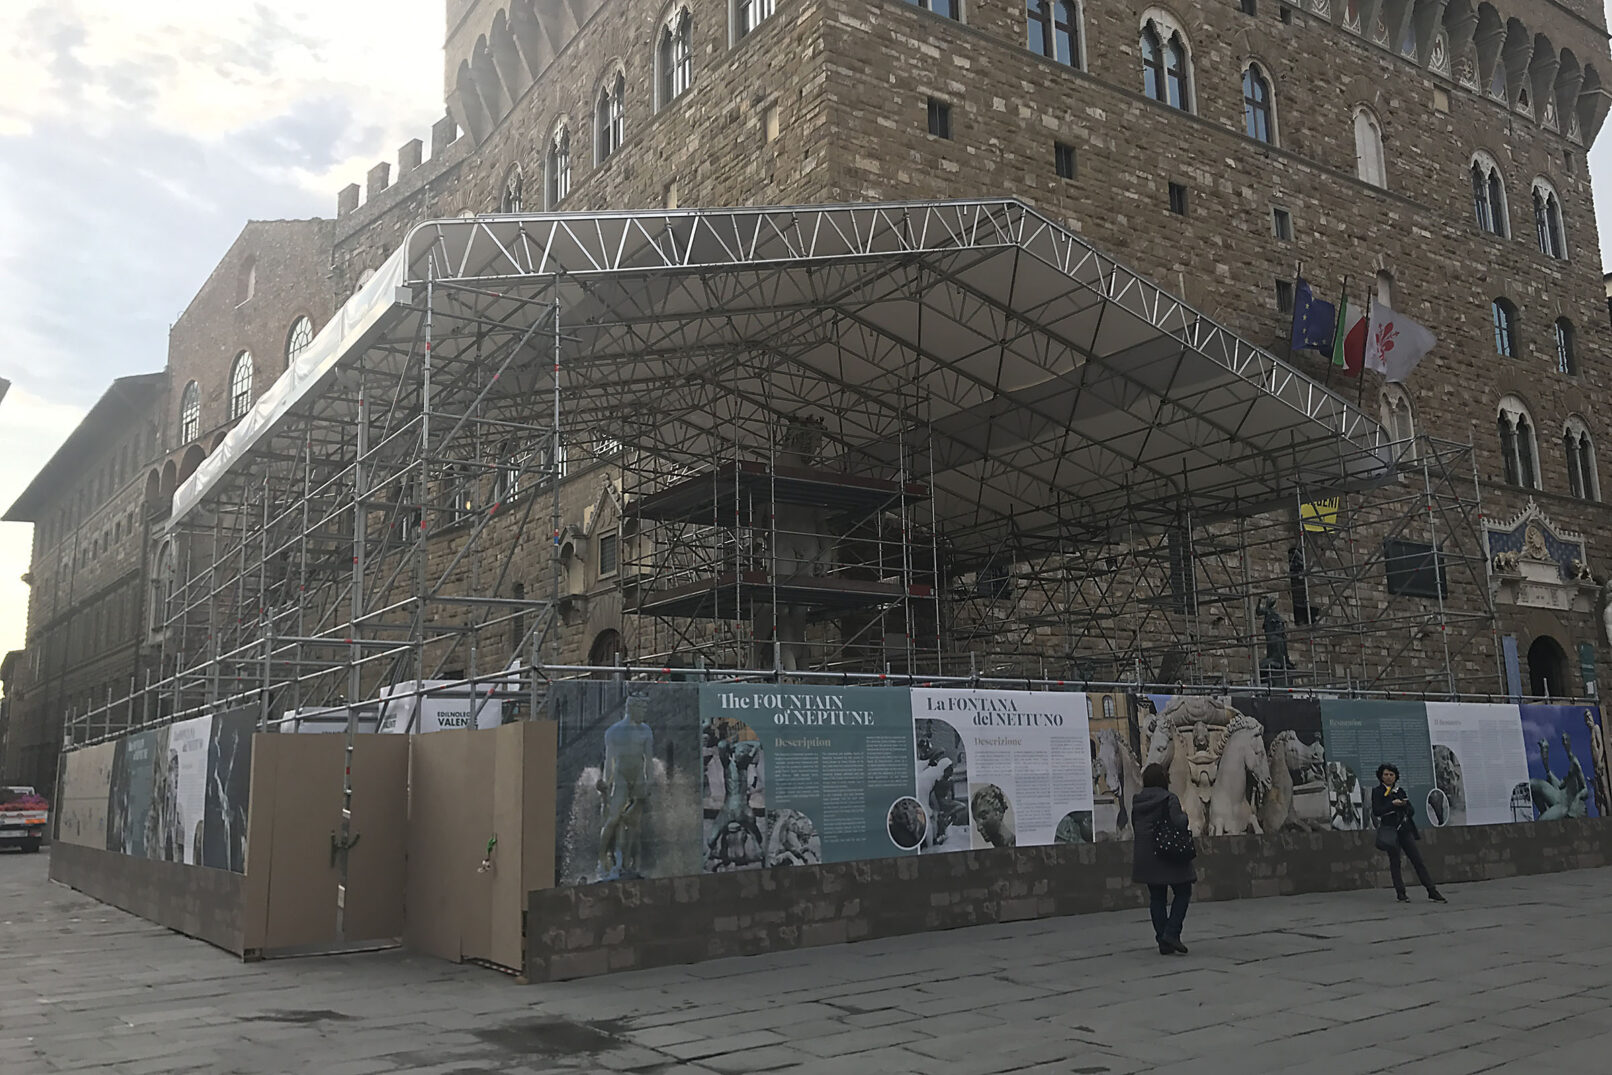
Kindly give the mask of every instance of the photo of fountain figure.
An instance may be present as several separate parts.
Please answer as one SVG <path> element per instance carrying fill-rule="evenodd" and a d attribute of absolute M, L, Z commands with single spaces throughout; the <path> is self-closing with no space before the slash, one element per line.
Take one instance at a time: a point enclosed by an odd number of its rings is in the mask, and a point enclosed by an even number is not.
<path fill-rule="evenodd" d="M 701 791 L 699 690 L 696 684 L 633 683 L 591 680 L 555 683 L 551 690 L 559 738 L 556 852 L 559 884 L 568 885 L 627 879 L 684 876 L 701 872 Z"/>

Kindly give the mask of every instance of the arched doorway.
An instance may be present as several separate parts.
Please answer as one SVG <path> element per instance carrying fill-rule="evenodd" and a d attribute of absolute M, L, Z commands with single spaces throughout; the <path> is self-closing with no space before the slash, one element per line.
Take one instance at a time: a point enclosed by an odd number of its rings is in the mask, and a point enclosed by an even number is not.
<path fill-rule="evenodd" d="M 612 667 L 624 662 L 626 657 L 621 635 L 615 629 L 605 629 L 597 635 L 590 648 L 587 664 L 594 667 Z M 599 676 L 607 673 L 594 673 Z"/>
<path fill-rule="evenodd" d="M 1540 635 L 1529 646 L 1527 657 L 1531 695 L 1537 697 L 1564 697 L 1573 693 L 1568 678 L 1568 664 L 1566 654 L 1561 645 L 1552 636 Z"/>

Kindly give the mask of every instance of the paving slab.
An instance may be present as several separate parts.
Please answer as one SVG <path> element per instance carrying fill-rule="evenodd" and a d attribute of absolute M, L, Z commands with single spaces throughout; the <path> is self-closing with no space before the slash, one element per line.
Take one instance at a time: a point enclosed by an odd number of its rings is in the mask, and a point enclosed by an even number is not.
<path fill-rule="evenodd" d="M 214 1072 L 231 1075 L 313 1070 L 338 1075 L 543 1075 L 640 1071 L 646 1075 L 877 1075 L 1059 1072 L 1063 1075 L 1364 1075 L 1404 1069 L 1422 1075 L 1473 1075 L 1526 1063 L 1552 1070 L 1604 1070 L 1612 1047 L 1612 910 L 1605 909 L 1612 869 L 1450 886 L 1451 905 L 1396 904 L 1387 890 L 1193 904 L 1186 957 L 1159 957 L 1142 910 L 990 926 L 538 986 L 400 951 L 250 964 L 49 883 L 44 855 L 0 855 L 0 947 L 7 964 L 0 990 L 0 1075 Z"/>

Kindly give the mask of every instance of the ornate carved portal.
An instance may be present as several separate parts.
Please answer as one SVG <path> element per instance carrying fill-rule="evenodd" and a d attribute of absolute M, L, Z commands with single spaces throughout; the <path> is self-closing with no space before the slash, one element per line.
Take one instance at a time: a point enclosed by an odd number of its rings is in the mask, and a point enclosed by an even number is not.
<path fill-rule="evenodd" d="M 1488 524 L 1486 536 L 1496 587 L 1497 603 L 1567 612 L 1594 613 L 1600 610 L 1599 587 L 1588 564 L 1587 547 L 1583 534 L 1559 528 L 1531 497 L 1524 509 L 1513 518 Z"/>

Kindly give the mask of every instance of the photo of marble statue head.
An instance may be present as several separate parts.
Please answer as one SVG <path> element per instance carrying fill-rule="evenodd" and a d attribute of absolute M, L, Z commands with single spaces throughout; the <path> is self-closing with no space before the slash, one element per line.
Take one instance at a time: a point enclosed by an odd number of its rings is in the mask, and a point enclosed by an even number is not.
<path fill-rule="evenodd" d="M 1443 827 L 1451 822 L 1451 805 L 1449 797 L 1442 789 L 1436 787 L 1428 792 L 1426 799 L 1426 815 L 1429 823 L 1435 827 Z"/>
<path fill-rule="evenodd" d="M 1060 844 L 1092 844 L 1096 838 L 1093 829 L 1093 811 L 1071 811 L 1060 820 L 1054 834 L 1054 842 Z"/>
<path fill-rule="evenodd" d="M 1433 749 L 1434 776 L 1436 787 L 1443 791 L 1447 797 L 1451 811 L 1464 814 L 1466 807 L 1466 799 L 1462 766 L 1459 758 L 1450 747 L 1443 744 L 1434 744 Z"/>
<path fill-rule="evenodd" d="M 768 812 L 766 825 L 767 839 L 765 866 L 770 867 L 816 865 L 822 862 L 821 839 L 811 818 L 803 812 L 791 808 Z"/>
<path fill-rule="evenodd" d="M 970 809 L 975 829 L 974 848 L 1003 848 L 1016 846 L 1016 835 L 1011 803 L 1001 787 L 993 783 L 983 785 L 974 790 L 971 796 Z"/>
<path fill-rule="evenodd" d="M 926 812 L 918 800 L 910 796 L 904 796 L 892 803 L 887 816 L 887 830 L 892 843 L 902 851 L 914 851 L 918 849 L 925 837 L 927 826 Z"/>

